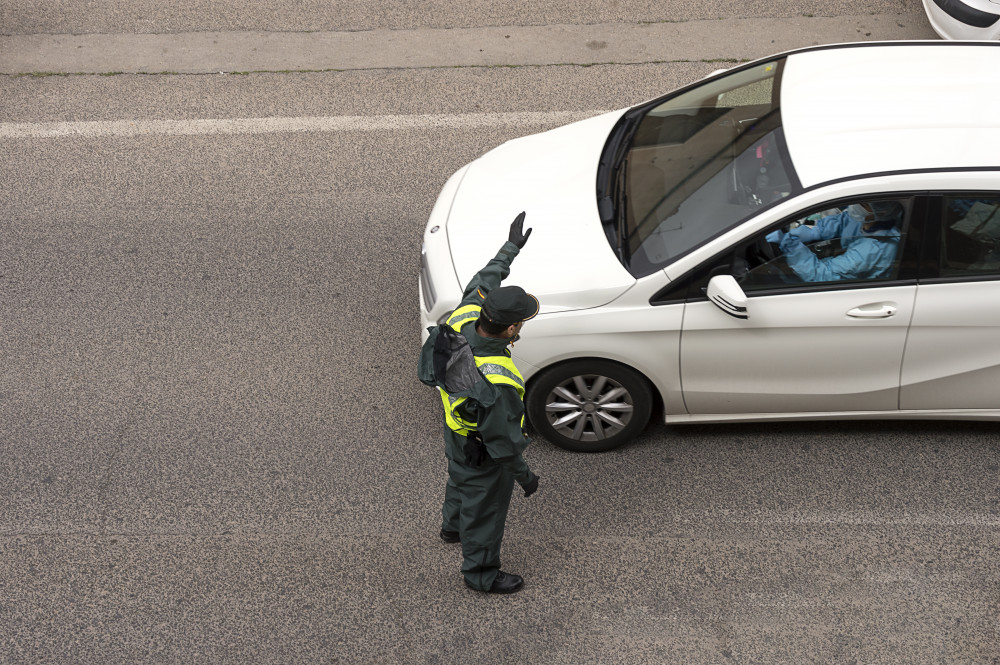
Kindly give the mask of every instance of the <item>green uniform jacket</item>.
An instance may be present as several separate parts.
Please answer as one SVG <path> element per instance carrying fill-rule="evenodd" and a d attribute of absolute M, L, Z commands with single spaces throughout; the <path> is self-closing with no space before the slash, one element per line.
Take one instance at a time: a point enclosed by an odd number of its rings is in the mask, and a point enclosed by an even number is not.
<path fill-rule="evenodd" d="M 523 434 L 521 423 L 525 412 L 524 405 L 515 388 L 507 385 L 490 385 L 494 390 L 494 399 L 486 398 L 478 402 L 475 417 L 478 422 L 478 428 L 489 456 L 498 464 L 514 476 L 515 481 L 523 487 L 531 478 L 531 471 L 521 455 L 531 440 Z M 467 285 L 462 301 L 456 309 L 471 304 L 482 305 L 488 292 L 500 286 L 501 281 L 509 275 L 511 262 L 519 252 L 517 246 L 507 241 L 498 253 Z M 507 340 L 484 337 L 476 332 L 475 319 L 471 319 L 460 330 L 476 356 L 510 356 Z M 463 448 L 466 438 L 455 435 L 446 437 L 447 443 L 446 456 L 454 461 L 463 462 L 465 458 Z"/>

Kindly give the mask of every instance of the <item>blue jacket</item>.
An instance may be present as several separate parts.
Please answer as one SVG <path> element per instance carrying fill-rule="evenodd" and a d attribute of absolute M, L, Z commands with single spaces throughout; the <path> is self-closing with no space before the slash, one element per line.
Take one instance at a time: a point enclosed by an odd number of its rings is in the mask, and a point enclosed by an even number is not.
<path fill-rule="evenodd" d="M 781 241 L 781 247 L 792 270 L 805 281 L 815 282 L 854 279 L 869 279 L 882 278 L 889 275 L 898 250 L 901 234 L 895 227 L 878 229 L 867 233 L 862 228 L 862 222 L 852 218 L 846 210 L 842 213 L 819 219 L 813 227 L 799 227 L 784 235 Z M 821 259 L 803 244 L 840 237 L 844 253 L 837 256 Z"/>

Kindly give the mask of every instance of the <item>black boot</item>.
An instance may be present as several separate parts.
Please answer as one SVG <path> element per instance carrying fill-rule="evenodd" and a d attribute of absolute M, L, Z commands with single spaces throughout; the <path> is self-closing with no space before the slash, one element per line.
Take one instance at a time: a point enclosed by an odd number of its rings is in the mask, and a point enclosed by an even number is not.
<path fill-rule="evenodd" d="M 519 575 L 507 573 L 499 571 L 490 588 L 486 593 L 507 594 L 511 594 L 520 590 L 523 586 L 523 578 Z M 466 584 L 472 588 L 467 579 Z"/>
<path fill-rule="evenodd" d="M 446 543 L 457 543 L 461 542 L 459 532 L 452 531 L 448 531 L 442 528 L 440 532 L 440 536 L 442 540 Z"/>

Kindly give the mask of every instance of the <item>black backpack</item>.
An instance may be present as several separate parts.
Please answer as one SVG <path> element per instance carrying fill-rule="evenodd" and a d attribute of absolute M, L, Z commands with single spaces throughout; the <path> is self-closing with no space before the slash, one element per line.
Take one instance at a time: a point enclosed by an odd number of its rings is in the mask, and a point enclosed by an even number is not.
<path fill-rule="evenodd" d="M 429 336 L 422 346 L 417 377 L 426 385 L 441 388 L 453 396 L 459 396 L 470 391 L 481 381 L 486 381 L 475 362 L 472 350 L 466 338 L 446 324 L 428 328 Z"/>

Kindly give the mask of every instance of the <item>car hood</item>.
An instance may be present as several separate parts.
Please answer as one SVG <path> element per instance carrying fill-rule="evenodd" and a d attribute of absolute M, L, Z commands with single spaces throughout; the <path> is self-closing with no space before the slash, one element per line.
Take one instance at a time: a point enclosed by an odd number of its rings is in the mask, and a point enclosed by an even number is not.
<path fill-rule="evenodd" d="M 636 282 L 634 277 L 621 265 L 608 241 L 599 218 L 596 197 L 597 167 L 607 136 L 624 111 L 617 111 L 505 143 L 471 163 L 460 184 L 447 219 L 447 233 L 458 282 L 464 285 L 487 264 L 507 238 L 510 223 L 521 210 L 526 212 L 524 229 L 533 229 L 529 241 L 514 262 L 507 284 L 517 284 L 538 297 L 542 313 L 596 307 L 612 301 Z"/>

